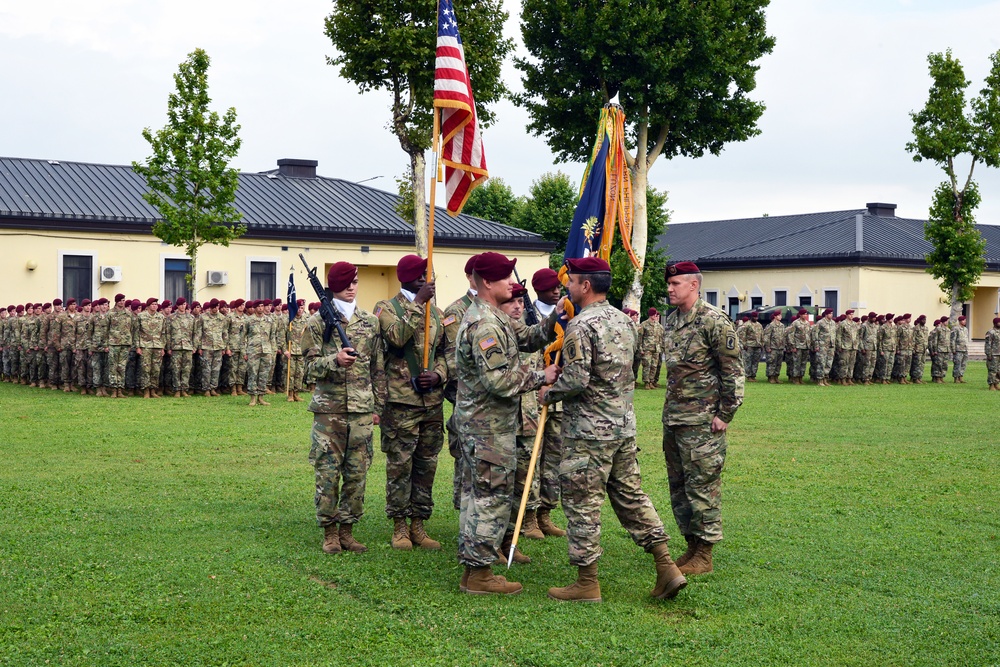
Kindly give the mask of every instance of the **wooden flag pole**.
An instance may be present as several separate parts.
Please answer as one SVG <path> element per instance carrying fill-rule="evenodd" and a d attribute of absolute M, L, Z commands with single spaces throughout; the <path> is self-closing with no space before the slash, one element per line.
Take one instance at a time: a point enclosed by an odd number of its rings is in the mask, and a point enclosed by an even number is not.
<path fill-rule="evenodd" d="M 435 106 L 433 120 L 432 149 L 433 162 L 432 169 L 432 177 L 430 187 L 430 195 L 428 225 L 428 247 L 426 277 L 428 283 L 433 280 L 433 264 L 434 226 L 436 199 L 436 184 L 438 179 L 439 165 L 439 158 L 440 112 L 439 108 Z M 425 305 L 422 371 L 429 371 L 431 309 L 433 305 L 433 300 L 429 300 Z"/>
<path fill-rule="evenodd" d="M 286 356 L 285 364 L 286 366 L 286 396 L 289 401 L 295 400 L 292 397 L 293 393 L 290 383 L 290 359 L 291 337 L 286 335 L 287 341 L 286 350 L 289 356 Z M 288 322 L 288 332 L 290 335 L 292 327 L 291 321 Z"/>

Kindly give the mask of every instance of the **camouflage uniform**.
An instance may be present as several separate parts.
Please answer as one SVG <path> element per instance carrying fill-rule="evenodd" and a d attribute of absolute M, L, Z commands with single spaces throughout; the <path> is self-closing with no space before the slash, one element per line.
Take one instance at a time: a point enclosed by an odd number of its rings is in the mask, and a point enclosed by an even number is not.
<path fill-rule="evenodd" d="M 302 335 L 306 325 L 306 318 L 304 314 L 304 308 L 300 307 L 295 318 L 291 321 L 288 335 L 289 343 L 289 348 L 291 355 L 288 361 L 289 365 L 290 386 L 286 390 L 293 392 L 303 391 L 304 364 L 303 349 L 301 343 Z"/>
<path fill-rule="evenodd" d="M 878 358 L 878 340 L 879 328 L 876 321 L 869 320 L 862 326 L 859 341 L 859 352 L 858 357 L 863 359 L 863 365 L 860 380 L 864 383 L 871 383 Z"/>
<path fill-rule="evenodd" d="M 780 376 L 781 368 L 786 342 L 786 328 L 780 318 L 776 318 L 764 329 L 763 338 L 763 345 L 767 355 L 766 374 L 768 378 L 772 378 L 776 380 Z"/>
<path fill-rule="evenodd" d="M 961 379 L 965 373 L 968 356 L 969 333 L 967 328 L 960 324 L 956 324 L 950 333 L 950 337 L 953 356 L 953 365 L 952 374 L 954 378 Z"/>
<path fill-rule="evenodd" d="M 386 455 L 386 515 L 390 518 L 404 518 L 429 519 L 433 508 L 432 488 L 439 454 L 443 446 L 443 390 L 448 377 L 442 313 L 433 305 L 430 330 L 429 369 L 439 375 L 441 383 L 427 393 L 417 393 L 410 381 L 419 374 L 424 342 L 424 306 L 411 301 L 401 292 L 391 299 L 378 302 L 374 311 L 386 349 L 385 359 L 387 402 L 380 421 L 381 449 Z"/>
<path fill-rule="evenodd" d="M 817 370 L 816 379 L 823 380 L 829 378 L 832 367 L 835 348 L 836 332 L 836 323 L 831 319 L 824 317 L 816 324 L 816 346 L 815 344 Z"/>
<path fill-rule="evenodd" d="M 943 379 L 947 373 L 949 359 L 952 353 L 952 348 L 950 332 L 944 323 L 940 323 L 929 335 L 929 340 L 928 345 L 932 360 L 932 378 L 937 379 Z"/>
<path fill-rule="evenodd" d="M 894 364 L 896 347 L 898 338 L 893 322 L 886 322 L 879 327 L 878 338 L 878 358 L 874 374 L 874 380 L 877 382 L 884 382 L 890 379 L 892 368 Z"/>
<path fill-rule="evenodd" d="M 145 390 L 157 389 L 157 385 L 159 381 L 164 350 L 165 324 L 165 319 L 162 313 L 146 310 L 139 315 L 136 339 L 137 350 L 141 350 L 140 369 L 138 384 L 140 389 Z"/>
<path fill-rule="evenodd" d="M 248 315 L 239 313 L 234 310 L 229 313 L 228 343 L 231 354 L 229 372 L 229 385 L 235 387 L 242 387 L 246 385 L 247 367 L 246 342 L 245 328 Z"/>
<path fill-rule="evenodd" d="M 120 309 L 116 307 L 108 312 L 108 339 L 109 351 L 108 364 L 109 386 L 116 389 L 123 389 L 125 385 L 125 379 L 126 367 L 130 350 L 134 344 L 134 331 L 132 314 L 128 308 Z"/>
<path fill-rule="evenodd" d="M 275 341 L 274 326 L 274 320 L 266 315 L 250 315 L 245 322 L 246 347 L 247 353 L 247 381 L 246 392 L 252 396 L 261 396 L 266 394 L 268 378 L 267 374 L 274 356 L 274 345 Z"/>
<path fill-rule="evenodd" d="M 449 379 L 445 387 L 444 397 L 454 406 L 457 389 L 455 358 L 457 335 L 466 312 L 474 299 L 474 295 L 470 291 L 452 303 L 445 309 L 442 323 L 445 333 L 446 349 L 446 359 Z M 463 475 L 462 471 L 461 440 L 457 429 L 454 424 L 455 416 L 454 411 L 446 424 L 448 435 L 449 452 L 454 460 L 453 485 L 453 505 L 456 510 L 460 508 L 462 492 L 462 483 Z"/>
<path fill-rule="evenodd" d="M 456 355 L 457 391 L 455 413 L 462 443 L 463 469 L 463 491 L 459 521 L 458 559 L 462 564 L 474 567 L 488 566 L 500 557 L 498 551 L 505 535 L 513 531 L 509 523 L 512 507 L 512 496 L 517 466 L 516 453 L 517 414 L 520 394 L 539 389 L 544 383 L 544 372 L 520 363 L 519 348 L 526 351 L 540 348 L 551 338 L 556 318 L 554 314 L 538 325 L 529 328 L 477 297 L 464 317 L 456 339 Z"/>
<path fill-rule="evenodd" d="M 519 505 L 524 489 L 539 421 L 539 408 L 536 392 L 525 392 L 519 396 L 519 404 L 515 445 L 517 466 L 515 474 L 512 509 L 508 531 L 512 536 Z M 540 505 L 540 479 L 538 474 L 540 457 L 536 457 L 534 472 L 525 510 L 537 510 Z M 520 352 L 519 357 L 519 364 L 537 368 L 541 367 L 539 362 L 540 352 L 530 353 Z"/>
<path fill-rule="evenodd" d="M 568 522 L 569 564 L 580 567 L 591 565 L 600 558 L 601 507 L 606 495 L 616 515 L 635 543 L 648 552 L 668 540 L 662 523 L 646 493 L 642 490 L 636 443 L 636 422 L 633 407 L 634 377 L 631 366 L 637 337 L 629 317 L 604 300 L 585 306 L 569 323 L 565 336 L 563 373 L 545 396 L 546 402 L 564 401 L 563 459 L 559 467 L 563 506 Z M 673 370 L 668 370 L 668 385 L 674 382 Z"/>
<path fill-rule="evenodd" d="M 763 344 L 763 326 L 757 321 L 752 319 L 738 329 L 738 332 L 743 352 L 744 372 L 747 379 L 755 379 L 757 374 L 760 361 Z"/>
<path fill-rule="evenodd" d="M 79 313 L 70 313 L 69 310 L 63 310 L 55 319 L 50 329 L 55 328 L 58 332 L 57 347 L 59 355 L 59 362 L 60 380 L 64 388 L 69 388 L 73 380 L 73 354 L 76 344 L 76 322 L 80 315 Z"/>
<path fill-rule="evenodd" d="M 91 385 L 96 388 L 109 387 L 108 379 L 107 366 L 109 347 L 108 348 L 109 325 L 108 313 L 102 312 L 96 312 L 91 315 L 90 326 L 90 337 L 91 341 L 90 354 L 90 363 Z"/>
<path fill-rule="evenodd" d="M 853 380 L 854 371 L 859 341 L 859 326 L 850 319 L 845 319 L 836 327 L 836 345 L 838 352 L 838 378 L 842 380 Z"/>
<path fill-rule="evenodd" d="M 737 337 L 730 320 L 720 311 L 699 298 L 686 315 L 677 309 L 669 314 L 665 323 L 667 347 L 668 388 L 663 413 L 663 442 L 674 515 L 681 532 L 685 537 L 695 536 L 711 544 L 722 540 L 721 507 L 721 474 L 724 466 L 727 445 L 726 430 L 714 434 L 709 427 L 716 416 L 725 423 L 730 423 L 743 400 L 745 382 Z"/>
<path fill-rule="evenodd" d="M 909 372 L 912 360 L 913 348 L 913 333 L 912 326 L 904 321 L 897 328 L 897 344 L 896 357 L 893 369 L 893 379 L 901 381 L 906 379 Z"/>
<path fill-rule="evenodd" d="M 194 338 L 195 318 L 189 311 L 182 312 L 176 312 L 171 316 L 168 326 L 172 364 L 172 385 L 174 392 L 189 393 L 193 356 L 195 345 Z"/>
<path fill-rule="evenodd" d="M 352 346 L 358 355 L 351 367 L 343 368 L 336 363 L 336 356 L 340 349 L 340 341 L 335 332 L 325 344 L 323 338 L 325 323 L 318 314 L 303 319 L 304 329 L 300 340 L 305 359 L 305 377 L 316 386 L 309 409 L 314 414 L 309 459 L 315 469 L 315 502 L 317 522 L 324 527 L 336 524 L 355 524 L 363 515 L 366 478 L 373 456 L 373 414 L 380 414 L 384 408 L 385 390 L 383 355 L 378 319 L 358 307 L 344 327 Z M 264 319 L 252 317 L 259 324 Z"/>
<path fill-rule="evenodd" d="M 39 352 L 44 351 L 44 355 L 38 354 L 39 358 L 44 357 L 38 365 L 46 370 L 41 371 L 41 375 L 38 379 L 43 382 L 47 376 L 50 387 L 54 387 L 59 384 L 61 375 L 59 362 L 60 358 L 59 349 L 60 328 L 56 322 L 57 313 L 43 313 L 38 322 L 39 328 Z"/>
<path fill-rule="evenodd" d="M 810 344 L 810 332 L 812 327 L 808 321 L 798 318 L 788 327 L 787 333 L 789 344 L 794 347 L 793 364 L 789 365 L 788 372 L 789 377 L 800 379 L 804 377 L 805 373 L 806 364 L 809 358 Z"/>
<path fill-rule="evenodd" d="M 289 328 L 290 322 L 286 314 L 282 312 L 276 312 L 275 325 L 275 360 L 273 373 L 271 384 L 278 390 L 284 390 L 286 382 L 286 360 L 285 353 L 288 349 L 289 341 Z"/>
<path fill-rule="evenodd" d="M 1000 384 L 1000 328 L 995 326 L 985 333 L 984 347 L 987 365 L 987 379 L 988 385 L 992 386 Z"/>
<path fill-rule="evenodd" d="M 42 351 L 39 347 L 44 347 L 44 343 L 40 339 L 40 331 L 43 320 L 39 316 L 27 315 L 22 318 L 21 329 L 22 345 L 21 374 L 28 382 L 37 383 L 45 377 L 39 377 L 38 358 L 42 356 Z"/>
<path fill-rule="evenodd" d="M 220 313 L 209 313 L 202 315 L 201 337 L 199 346 L 202 351 L 202 387 L 207 391 L 218 391 L 221 368 L 223 356 L 228 347 L 228 321 L 226 316 Z"/>
<path fill-rule="evenodd" d="M 914 382 L 922 381 L 928 346 L 928 330 L 924 324 L 915 324 L 913 327 L 913 352 L 909 372 L 910 380 Z"/>
<path fill-rule="evenodd" d="M 91 314 L 81 312 L 76 322 L 76 332 L 74 352 L 74 365 L 73 374 L 78 388 L 85 389 L 90 385 L 90 375 L 89 371 L 90 365 L 89 357 L 91 345 Z"/>
<path fill-rule="evenodd" d="M 663 326 L 657 321 L 648 318 L 639 325 L 639 337 L 638 348 L 640 352 L 642 362 L 642 382 L 647 385 L 658 385 L 661 363 L 661 357 L 663 350 Z"/>

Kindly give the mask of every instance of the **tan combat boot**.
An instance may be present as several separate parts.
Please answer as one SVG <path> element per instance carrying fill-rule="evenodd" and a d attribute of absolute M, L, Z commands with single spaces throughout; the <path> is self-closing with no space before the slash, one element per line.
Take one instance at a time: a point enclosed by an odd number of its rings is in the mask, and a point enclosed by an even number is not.
<path fill-rule="evenodd" d="M 409 534 L 411 544 L 426 550 L 439 550 L 441 547 L 441 543 L 430 538 L 425 531 L 423 524 L 423 520 L 419 518 L 412 518 Z"/>
<path fill-rule="evenodd" d="M 679 591 L 687 585 L 687 581 L 676 564 L 670 557 L 667 543 L 663 543 L 655 546 L 652 550 L 657 576 L 656 582 L 651 594 L 655 599 L 673 599 Z"/>
<path fill-rule="evenodd" d="M 697 547 L 694 554 L 684 565 L 680 567 L 680 573 L 687 575 L 693 575 L 709 573 L 713 571 L 712 555 L 713 543 L 707 542 L 699 538 Z"/>
<path fill-rule="evenodd" d="M 287 391 L 289 392 L 286 392 L 286 398 L 287 402 L 294 402 L 295 398 L 294 400 L 293 394 L 291 391 Z"/>
<path fill-rule="evenodd" d="M 561 537 L 566 535 L 566 531 L 556 526 L 551 520 L 550 514 L 551 510 L 547 509 L 538 510 L 536 517 L 538 525 L 543 534 L 547 536 Z"/>
<path fill-rule="evenodd" d="M 328 554 L 339 554 L 342 550 L 341 543 L 339 537 L 337 524 L 331 524 L 324 527 L 324 540 L 322 546 L 322 550 Z"/>
<path fill-rule="evenodd" d="M 460 580 L 459 591 L 465 593 L 468 589 L 468 579 L 470 574 L 472 570 L 472 566 L 464 566 L 464 567 L 462 576 Z"/>
<path fill-rule="evenodd" d="M 268 406 L 271 404 L 270 403 L 266 401 L 262 395 L 257 397 L 257 405 L 264 406 Z"/>
<path fill-rule="evenodd" d="M 156 387 L 151 389 L 151 394 L 153 398 L 162 398 L 162 394 L 160 388 Z"/>
<path fill-rule="evenodd" d="M 258 398 L 256 395 L 252 395 L 250 399 L 249 406 L 256 406 L 258 403 Z"/>
<path fill-rule="evenodd" d="M 211 391 L 209 390 L 207 390 L 202 394 L 206 397 L 211 397 L 212 395 Z"/>
<path fill-rule="evenodd" d="M 510 553 L 512 542 L 512 535 L 505 535 L 501 547 L 501 558 L 506 562 Z M 515 546 L 512 563 L 523 564 L 531 564 L 531 559 L 522 552 Z"/>
<path fill-rule="evenodd" d="M 687 563 L 694 555 L 699 539 L 693 535 L 684 535 L 687 545 L 687 551 L 675 561 L 677 566 L 679 567 Z"/>
<path fill-rule="evenodd" d="M 548 598 L 565 601 L 594 602 L 601 602 L 602 598 L 599 583 L 597 579 L 597 562 L 585 566 L 578 567 L 578 577 L 575 582 L 565 587 L 553 587 L 548 590 Z"/>
<path fill-rule="evenodd" d="M 399 550 L 411 550 L 413 546 L 410 537 L 410 532 L 405 520 L 405 518 L 398 517 L 393 519 L 394 523 L 393 533 L 391 539 L 392 548 Z"/>
<path fill-rule="evenodd" d="M 85 387 L 80 390 L 80 395 L 88 395 L 88 391 L 86 387 Z"/>
<path fill-rule="evenodd" d="M 234 397 L 238 396 L 239 394 L 237 387 L 234 385 L 231 390 L 230 395 Z"/>
<path fill-rule="evenodd" d="M 358 553 L 363 553 L 367 551 L 367 547 L 355 539 L 353 535 L 353 524 L 340 523 L 339 534 L 340 544 L 343 550 Z"/>
<path fill-rule="evenodd" d="M 494 594 L 511 595 L 519 594 L 522 590 L 521 584 L 514 582 L 508 582 L 503 576 L 495 575 L 489 566 L 484 567 L 471 567 L 466 582 L 466 593 L 474 595 Z"/>
<path fill-rule="evenodd" d="M 145 389 L 142 398 L 147 399 L 151 398 L 151 393 L 149 389 Z"/>
<path fill-rule="evenodd" d="M 240 384 L 242 385 L 238 385 L 238 391 L 239 395 L 244 396 L 248 395 L 248 394 L 245 390 L 245 385 Z"/>
<path fill-rule="evenodd" d="M 304 400 L 299 396 L 299 392 L 294 392 L 293 394 L 295 402 L 301 402 Z"/>
<path fill-rule="evenodd" d="M 541 530 L 537 521 L 535 510 L 526 510 L 521 529 L 521 532 L 523 536 L 529 539 L 544 539 L 545 535 Z"/>

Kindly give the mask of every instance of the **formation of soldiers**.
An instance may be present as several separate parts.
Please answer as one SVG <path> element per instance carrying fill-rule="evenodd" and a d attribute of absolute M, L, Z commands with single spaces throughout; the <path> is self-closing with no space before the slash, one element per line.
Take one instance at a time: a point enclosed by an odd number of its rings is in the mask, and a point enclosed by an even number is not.
<path fill-rule="evenodd" d="M 264 395 L 285 392 L 289 401 L 300 401 L 299 392 L 303 391 L 303 360 L 300 342 L 306 319 L 304 300 L 296 302 L 297 316 L 289 321 L 288 306 L 279 300 L 216 300 L 188 303 L 182 296 L 173 303 L 150 298 L 143 302 L 117 293 L 112 304 L 107 298 L 77 302 L 73 299 L 8 306 L 0 311 L 0 340 L 3 381 L 36 387 L 113 398 L 132 396 L 156 399 L 168 394 L 181 399 L 196 393 L 218 397 L 222 392 L 251 397 L 251 405 L 268 405 Z M 309 303 L 310 313 L 320 307 Z"/>

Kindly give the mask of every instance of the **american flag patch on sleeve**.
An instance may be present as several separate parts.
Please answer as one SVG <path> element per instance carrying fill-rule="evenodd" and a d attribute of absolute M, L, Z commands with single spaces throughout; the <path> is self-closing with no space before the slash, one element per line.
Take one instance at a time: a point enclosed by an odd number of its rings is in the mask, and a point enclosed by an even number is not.
<path fill-rule="evenodd" d="M 453 315 L 449 315 L 449 316 L 445 318 L 442 322 L 442 326 L 448 326 L 456 321 L 456 317 Z"/>
<path fill-rule="evenodd" d="M 383 310 L 381 306 L 379 306 L 375 308 L 374 315 L 377 319 L 381 314 L 382 310 Z"/>
<path fill-rule="evenodd" d="M 497 345 L 495 337 L 491 336 L 479 341 L 479 345 L 481 350 L 485 351 L 490 348 Z"/>

